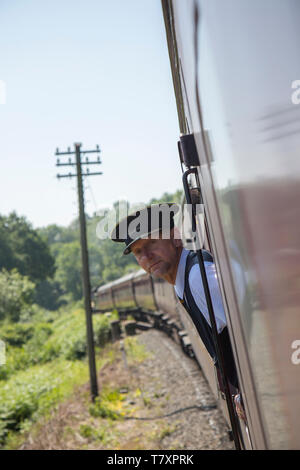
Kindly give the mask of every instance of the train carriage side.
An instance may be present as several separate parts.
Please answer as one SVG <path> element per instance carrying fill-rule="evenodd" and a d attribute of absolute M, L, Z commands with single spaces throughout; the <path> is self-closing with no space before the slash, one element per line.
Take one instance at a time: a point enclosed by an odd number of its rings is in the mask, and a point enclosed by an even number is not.
<path fill-rule="evenodd" d="M 136 302 L 133 283 L 134 273 L 129 273 L 131 274 L 126 275 L 119 279 L 113 282 L 111 286 L 114 303 L 116 309 L 120 311 L 128 311 L 137 309 L 138 306 Z"/>
<path fill-rule="evenodd" d="M 177 298 L 175 294 L 174 287 L 162 279 L 158 278 L 153 278 L 154 294 L 157 306 L 158 307 L 158 311 L 164 313 L 164 328 L 167 333 L 172 336 L 175 341 L 180 344 L 182 339 L 179 333 L 183 330 L 183 326 L 177 311 Z"/>
<path fill-rule="evenodd" d="M 112 286 L 113 282 L 106 284 L 97 288 L 93 296 L 93 302 L 95 310 L 98 311 L 104 312 L 112 310 L 116 308 L 114 302 L 112 291 Z"/>
<path fill-rule="evenodd" d="M 153 289 L 153 285 L 152 281 L 151 276 L 142 269 L 136 272 L 133 278 L 133 282 L 135 294 L 136 302 L 139 309 L 146 311 L 156 311 L 157 307 L 155 300 Z"/>
<path fill-rule="evenodd" d="M 247 415 L 251 446 L 256 449 L 300 449 L 300 375 L 292 359 L 293 345 L 299 340 L 300 268 L 299 258 L 300 248 L 299 208 L 300 191 L 299 126 L 300 107 L 292 100 L 296 92 L 291 86 L 299 76 L 299 38 L 300 3 L 293 0 L 230 0 L 226 3 L 215 0 L 196 0 L 189 2 L 178 0 L 162 0 L 179 122 L 180 134 L 194 134 L 199 158 L 198 175 L 201 182 L 212 248 L 215 260 Z"/>

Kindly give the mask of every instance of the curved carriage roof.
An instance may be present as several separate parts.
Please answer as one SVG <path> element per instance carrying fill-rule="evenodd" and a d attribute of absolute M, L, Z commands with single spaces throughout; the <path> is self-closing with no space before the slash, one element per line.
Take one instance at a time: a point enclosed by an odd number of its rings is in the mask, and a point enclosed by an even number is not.
<path fill-rule="evenodd" d="M 139 271 L 132 272 L 121 277 L 104 285 L 99 287 L 96 291 L 98 293 L 104 292 L 115 286 L 120 285 L 129 281 L 135 278 L 141 277 L 143 275 L 149 275 L 142 269 L 137 270 Z"/>

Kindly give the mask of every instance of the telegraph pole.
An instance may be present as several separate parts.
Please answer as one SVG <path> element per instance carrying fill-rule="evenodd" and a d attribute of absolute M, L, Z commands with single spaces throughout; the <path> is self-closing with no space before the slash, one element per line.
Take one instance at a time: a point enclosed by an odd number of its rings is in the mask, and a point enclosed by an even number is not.
<path fill-rule="evenodd" d="M 91 395 L 93 402 L 98 394 L 98 385 L 97 380 L 95 356 L 94 339 L 92 318 L 91 295 L 88 252 L 86 230 L 86 224 L 84 206 L 84 196 L 82 180 L 82 176 L 101 175 L 103 172 L 89 172 L 88 164 L 101 164 L 100 157 L 98 156 L 96 161 L 89 161 L 87 157 L 85 162 L 81 160 L 81 154 L 94 153 L 99 154 L 100 150 L 98 145 L 96 146 L 96 150 L 91 150 L 81 151 L 81 143 L 75 143 L 73 152 L 72 153 L 69 147 L 67 152 L 59 152 L 58 148 L 55 155 L 59 156 L 64 155 L 68 155 L 69 159 L 68 163 L 61 163 L 58 158 L 57 161 L 56 166 L 76 166 L 76 172 L 62 175 L 57 174 L 57 178 L 68 178 L 77 177 L 77 182 L 79 211 L 80 234 L 82 265 L 82 272 L 83 290 L 85 302 L 86 327 L 87 335 L 87 346 L 89 363 L 90 381 Z M 86 172 L 82 174 L 82 165 L 87 165 Z M 70 155 L 75 155 L 75 162 L 71 161 Z"/>

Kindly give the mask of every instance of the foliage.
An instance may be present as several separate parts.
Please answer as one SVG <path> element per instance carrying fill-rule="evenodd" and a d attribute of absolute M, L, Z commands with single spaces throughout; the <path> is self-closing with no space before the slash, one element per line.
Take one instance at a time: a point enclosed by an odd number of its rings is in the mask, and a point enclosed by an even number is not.
<path fill-rule="evenodd" d="M 11 377 L 4 386 L 0 388 L 0 443 L 4 443 L 9 431 L 21 431 L 23 423 L 30 419 L 35 419 L 40 415 L 44 413 L 56 404 L 64 397 L 68 396 L 73 390 L 74 385 L 84 383 L 88 377 L 86 364 L 80 361 L 73 362 L 62 359 L 45 365 L 36 365 Z"/>
<path fill-rule="evenodd" d="M 62 287 L 64 291 L 72 293 L 73 300 L 79 300 L 82 296 L 82 290 L 81 267 L 81 260 L 80 247 L 79 242 L 74 241 L 70 243 L 65 244 L 58 254 L 56 259 L 57 271 L 56 269 L 55 279 Z"/>
<path fill-rule="evenodd" d="M 55 224 L 51 224 L 46 227 L 40 228 L 38 230 L 39 235 L 44 239 L 48 246 L 51 246 L 57 244 L 62 244 L 73 242 L 78 240 L 79 236 L 79 231 L 75 230 L 71 227 L 61 227 Z"/>
<path fill-rule="evenodd" d="M 43 322 L 34 322 L 27 324 L 18 324 L 4 325 L 0 330 L 0 337 L 6 344 L 6 352 L 7 360 L 5 365 L 1 366 L 0 371 L 0 380 L 5 380 L 19 370 L 25 369 L 33 365 L 49 362 L 59 357 L 69 360 L 79 360 L 85 357 L 87 352 L 86 339 L 86 330 L 85 317 L 81 308 L 58 316 L 51 324 Z M 115 316 L 108 317 L 104 315 L 98 315 L 93 318 L 94 339 L 96 346 L 103 347 L 110 339 L 110 319 L 115 318 Z"/>
<path fill-rule="evenodd" d="M 95 403 L 89 407 L 89 412 L 93 417 L 97 417 L 106 418 L 114 420 L 120 419 L 124 413 L 122 413 L 122 403 L 124 400 L 124 396 L 120 393 L 118 389 L 111 389 L 106 387 L 102 389 L 100 396 L 95 399 Z"/>
<path fill-rule="evenodd" d="M 27 220 L 23 217 L 18 217 L 16 213 L 12 212 L 9 216 L 0 216 L 0 269 L 4 268 L 8 270 L 15 268 L 24 276 L 28 276 L 31 281 L 36 282 L 42 281 L 48 277 L 52 277 L 54 273 L 54 260 L 50 253 L 49 247 Z"/>
<path fill-rule="evenodd" d="M 105 429 L 97 429 L 90 425 L 86 424 L 81 424 L 80 427 L 79 432 L 82 437 L 92 440 L 98 440 L 102 442 L 103 443 L 107 443 L 109 440 L 107 433 Z"/>
<path fill-rule="evenodd" d="M 62 317 L 57 319 L 53 325 L 55 332 L 44 345 L 44 351 L 40 358 L 41 361 L 45 360 L 52 355 L 52 358 L 58 355 L 70 360 L 82 359 L 86 354 L 86 329 L 85 318 L 83 310 L 79 309 Z M 93 316 L 94 341 L 97 346 L 104 346 L 110 337 L 110 329 L 109 318 L 104 315 Z"/>
<path fill-rule="evenodd" d="M 0 339 L 6 343 L 6 364 L 0 367 L 0 442 L 4 443 L 9 433 L 22 430 L 73 390 L 74 385 L 86 382 L 89 374 L 86 362 L 86 327 L 82 304 L 81 259 L 79 240 L 79 229 L 77 219 L 68 227 L 60 227 L 53 225 L 35 231 L 25 218 L 12 213 L 8 217 L 0 216 L 0 294 Z M 100 218 L 96 216 L 87 217 L 87 227 L 91 281 L 92 287 L 108 282 L 138 268 L 136 261 L 132 255 L 122 256 L 124 247 L 108 239 L 99 240 L 96 235 L 96 228 Z M 118 391 L 109 391 L 105 390 L 90 412 L 113 420 L 122 416 L 122 398 Z M 99 315 L 93 317 L 94 336 L 97 347 L 103 347 L 110 338 L 110 320 L 115 318 L 113 313 L 111 316 Z M 124 341 L 128 362 L 141 361 L 145 358 L 145 352 L 131 337 Z M 180 201 L 180 190 L 173 195 L 166 192 L 160 200 L 151 200 L 150 203 L 161 202 Z M 60 305 L 68 299 L 79 301 L 75 309 Z M 83 434 L 89 433 L 89 429 L 82 429 Z M 45 308 L 40 308 L 35 302 Z"/>
<path fill-rule="evenodd" d="M 1 339 L 7 344 L 13 346 L 21 346 L 29 340 L 31 339 L 34 333 L 34 326 L 31 324 L 26 324 L 18 323 L 16 324 L 5 324 L 1 329 Z"/>
<path fill-rule="evenodd" d="M 35 284 L 30 281 L 27 276 L 23 276 L 14 269 L 10 272 L 9 272 L 4 269 L 0 272 L 0 296 L 1 300 L 0 307 L 0 320 L 7 319 L 14 321 L 18 321 L 23 313 L 26 311 L 30 311 L 30 308 L 34 295 Z"/>
<path fill-rule="evenodd" d="M 63 293 L 62 285 L 57 281 L 52 279 L 47 279 L 40 282 L 37 287 L 35 293 L 35 302 L 42 307 L 52 310 L 56 310 L 62 305 L 66 303 L 62 297 Z"/>
<path fill-rule="evenodd" d="M 152 198 L 149 203 L 150 204 L 163 203 L 172 202 L 180 204 L 182 199 L 183 193 L 183 191 L 182 190 L 178 190 L 174 193 L 170 193 L 166 192 L 159 198 Z"/>
<path fill-rule="evenodd" d="M 88 370 L 86 362 L 81 360 L 86 359 L 86 329 L 84 312 L 81 307 L 61 309 L 53 314 L 41 309 L 31 318 L 31 323 L 3 324 L 0 329 L 0 338 L 5 341 L 7 362 L 0 369 L 0 443 L 4 442 L 9 432 L 22 430 L 28 420 L 34 420 L 72 391 L 75 384 L 86 382 L 88 375 Z M 110 316 L 104 315 L 97 315 L 93 317 L 94 334 L 96 346 L 103 347 L 110 338 L 110 320 L 117 316 L 112 313 Z"/>
<path fill-rule="evenodd" d="M 108 239 L 101 241 L 101 245 L 103 265 L 102 278 L 102 283 L 98 284 L 106 283 L 119 277 L 128 272 L 128 268 L 134 270 L 139 268 L 133 255 L 123 256 L 124 247 L 122 245 L 124 244 L 113 243 Z"/>

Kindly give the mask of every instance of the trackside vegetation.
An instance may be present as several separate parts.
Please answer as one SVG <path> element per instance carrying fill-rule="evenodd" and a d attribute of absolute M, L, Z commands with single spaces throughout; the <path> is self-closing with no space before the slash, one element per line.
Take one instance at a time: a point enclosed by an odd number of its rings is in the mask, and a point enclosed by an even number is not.
<path fill-rule="evenodd" d="M 74 387 L 88 381 L 88 367 L 86 359 L 86 332 L 84 310 L 80 307 L 74 306 L 64 311 L 52 312 L 37 312 L 28 323 L 4 324 L 0 327 L 0 336 L 6 345 L 6 364 L 0 367 L 0 445 L 4 445 L 8 436 L 13 433 L 20 432 L 24 430 L 58 403 L 72 393 Z M 108 315 L 97 315 L 93 318 L 95 343 L 98 350 L 104 346 L 110 339 L 110 321 L 117 317 L 116 312 Z"/>
<path fill-rule="evenodd" d="M 87 360 L 86 329 L 82 295 L 81 262 L 78 221 L 74 220 L 67 228 L 53 224 L 46 227 L 35 229 L 25 217 L 13 212 L 7 216 L 0 215 L 0 348 L 0 447 L 5 447 L 16 435 L 20 435 L 42 416 L 44 416 L 60 402 L 73 393 L 75 387 L 88 382 L 89 377 Z M 90 216 L 86 214 L 91 285 L 92 289 L 139 268 L 133 256 L 122 257 L 123 247 L 106 239 L 99 239 L 97 235 L 97 227 L 102 218 L 96 214 Z M 98 352 L 98 362 L 104 360 L 100 352 L 110 340 L 110 321 L 117 318 L 117 312 L 102 315 L 93 315 L 95 345 Z M 178 191 L 173 194 L 166 193 L 159 199 L 153 199 L 148 203 L 166 202 L 171 201 L 180 202 L 182 192 Z M 94 413 L 115 413 L 114 409 L 108 411 L 103 404 L 93 407 Z M 129 356 L 139 356 L 135 343 L 128 341 Z M 3 364 L 2 355 L 3 344 L 5 348 L 5 360 Z M 120 206 L 116 203 L 112 211 Z M 113 401 L 111 394 L 108 401 Z"/>

